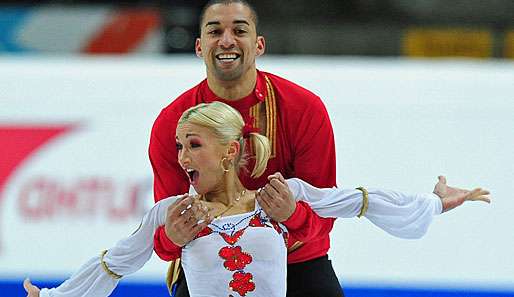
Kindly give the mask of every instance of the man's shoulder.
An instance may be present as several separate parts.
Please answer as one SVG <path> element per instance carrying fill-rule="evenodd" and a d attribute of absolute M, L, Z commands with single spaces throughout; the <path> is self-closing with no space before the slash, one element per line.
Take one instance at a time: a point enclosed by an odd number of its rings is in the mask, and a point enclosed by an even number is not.
<path fill-rule="evenodd" d="M 324 109 L 324 104 L 319 96 L 311 91 L 300 85 L 287 79 L 277 75 L 271 73 L 263 72 L 268 78 L 271 82 L 275 91 L 279 94 L 280 100 L 280 104 L 289 107 L 294 107 L 302 109 L 316 108 L 323 107 Z"/>
<path fill-rule="evenodd" d="M 282 92 L 286 95 L 284 99 L 297 99 L 302 100 L 308 102 L 316 102 L 320 100 L 319 96 L 310 90 L 294 82 L 275 74 L 270 73 L 266 72 L 263 72 L 270 80 L 273 86 L 277 91 Z"/>
<path fill-rule="evenodd" d="M 166 106 L 162 110 L 158 118 L 165 117 L 179 117 L 187 109 L 196 105 L 198 96 L 197 96 L 199 88 L 203 82 L 202 82 L 197 85 L 186 91 L 173 100 Z"/>

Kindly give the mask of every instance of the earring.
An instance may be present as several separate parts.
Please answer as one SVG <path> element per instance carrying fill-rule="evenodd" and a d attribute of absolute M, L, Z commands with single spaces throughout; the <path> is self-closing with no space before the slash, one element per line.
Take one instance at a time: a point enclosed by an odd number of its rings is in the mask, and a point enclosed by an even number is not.
<path fill-rule="evenodd" d="M 228 173 L 229 171 L 229 169 L 226 169 L 224 166 L 224 161 L 227 160 L 227 157 L 223 157 L 221 160 L 220 164 L 222 169 L 224 173 Z"/>

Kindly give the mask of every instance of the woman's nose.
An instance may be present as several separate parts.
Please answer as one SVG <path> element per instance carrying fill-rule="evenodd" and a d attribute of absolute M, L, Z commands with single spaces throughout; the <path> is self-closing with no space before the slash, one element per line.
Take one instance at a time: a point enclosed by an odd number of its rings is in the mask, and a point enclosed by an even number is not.
<path fill-rule="evenodd" d="M 186 150 L 183 149 L 178 152 L 178 160 L 180 164 L 184 167 L 186 167 L 190 162 L 190 158 Z"/>

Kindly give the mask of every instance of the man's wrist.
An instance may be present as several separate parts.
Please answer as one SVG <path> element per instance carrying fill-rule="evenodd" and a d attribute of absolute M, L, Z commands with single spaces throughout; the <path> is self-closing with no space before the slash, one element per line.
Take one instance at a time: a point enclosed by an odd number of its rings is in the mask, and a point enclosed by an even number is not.
<path fill-rule="evenodd" d="M 176 243 L 168 236 L 166 231 L 165 228 L 162 228 L 160 234 L 160 238 L 162 242 L 164 247 L 167 249 L 174 250 L 182 248 L 183 245 L 178 244 Z"/>
<path fill-rule="evenodd" d="M 295 230 L 299 228 L 303 225 L 306 213 L 306 211 L 305 207 L 302 202 L 296 202 L 295 205 L 295 209 L 291 215 L 285 220 L 281 222 L 284 225 L 290 230 Z"/>

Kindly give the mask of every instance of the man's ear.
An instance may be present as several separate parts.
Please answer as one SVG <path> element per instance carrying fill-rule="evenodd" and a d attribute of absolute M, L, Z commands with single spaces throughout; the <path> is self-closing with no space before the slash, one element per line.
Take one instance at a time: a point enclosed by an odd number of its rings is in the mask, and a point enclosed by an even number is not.
<path fill-rule="evenodd" d="M 195 42 L 195 52 L 198 57 L 202 58 L 203 56 L 202 50 L 201 47 L 201 42 L 200 38 L 197 38 Z"/>
<path fill-rule="evenodd" d="M 256 45 L 256 56 L 258 57 L 264 54 L 265 52 L 265 38 L 262 36 L 257 36 Z"/>

